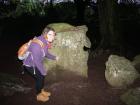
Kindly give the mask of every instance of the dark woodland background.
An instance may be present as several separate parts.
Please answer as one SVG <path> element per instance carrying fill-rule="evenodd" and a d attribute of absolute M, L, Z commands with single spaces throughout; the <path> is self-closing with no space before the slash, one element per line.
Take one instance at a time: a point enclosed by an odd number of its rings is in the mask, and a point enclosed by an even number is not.
<path fill-rule="evenodd" d="M 0 39 L 3 40 L 16 41 L 16 43 L 21 43 L 19 42 L 26 40 L 24 39 L 29 39 L 36 35 L 40 35 L 41 32 L 46 25 L 50 23 L 59 22 L 65 22 L 75 26 L 84 24 L 88 26 L 89 31 L 88 29 L 87 35 L 91 41 L 92 45 L 93 46 L 89 49 L 95 53 L 97 53 L 102 49 L 104 50 L 109 49 L 113 52 L 123 55 L 127 57 L 131 57 L 139 53 L 140 52 L 139 45 L 140 42 L 138 37 L 140 33 L 139 29 L 140 23 L 140 13 L 139 2 L 137 1 L 134 2 L 130 0 L 121 0 L 118 4 L 118 1 L 114 0 L 99 0 L 95 2 L 96 1 L 88 0 L 75 0 L 72 2 L 68 0 L 61 2 L 57 0 L 58 2 L 56 4 L 55 0 L 49 0 L 51 1 L 45 0 L 40 2 L 37 0 L 24 0 L 21 2 L 17 0 L 7 1 L 9 0 L 1 0 L 0 3 Z"/>

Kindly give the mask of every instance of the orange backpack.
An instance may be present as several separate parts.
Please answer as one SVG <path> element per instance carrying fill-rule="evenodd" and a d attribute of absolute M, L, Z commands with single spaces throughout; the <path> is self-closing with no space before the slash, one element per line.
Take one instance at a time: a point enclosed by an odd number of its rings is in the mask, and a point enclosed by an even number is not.
<path fill-rule="evenodd" d="M 18 53 L 18 58 L 19 60 L 23 60 L 27 58 L 30 53 L 28 50 L 29 47 L 32 42 L 39 44 L 42 48 L 46 45 L 40 40 L 36 38 L 33 39 L 22 45 L 19 49 L 17 53 Z"/>

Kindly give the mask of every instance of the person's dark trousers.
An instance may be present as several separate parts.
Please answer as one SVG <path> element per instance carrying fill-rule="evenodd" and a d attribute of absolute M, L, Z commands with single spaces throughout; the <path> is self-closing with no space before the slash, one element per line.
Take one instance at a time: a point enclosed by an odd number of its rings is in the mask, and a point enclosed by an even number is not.
<path fill-rule="evenodd" d="M 41 90 L 44 86 L 44 76 L 42 75 L 41 74 L 37 68 L 35 68 L 35 75 L 34 72 L 34 68 L 32 67 L 22 66 L 24 67 L 24 71 L 28 73 L 30 75 L 35 79 L 35 84 L 36 92 L 38 95 L 41 91 Z"/>

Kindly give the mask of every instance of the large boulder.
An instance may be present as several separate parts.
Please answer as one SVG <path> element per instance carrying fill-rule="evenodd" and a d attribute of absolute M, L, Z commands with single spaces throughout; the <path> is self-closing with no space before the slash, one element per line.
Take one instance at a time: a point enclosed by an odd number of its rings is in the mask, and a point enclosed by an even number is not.
<path fill-rule="evenodd" d="M 84 51 L 84 46 L 86 47 L 90 47 L 91 45 L 89 40 L 86 35 L 87 30 L 88 30 L 86 26 L 79 26 L 75 27 L 68 24 L 60 23 L 54 23 L 47 26 L 53 27 L 56 31 L 57 34 L 54 43 L 53 41 L 52 49 L 49 50 L 49 52 L 55 55 L 59 56 L 59 61 L 54 61 L 47 59 L 45 61 L 45 67 L 47 68 L 48 72 L 47 79 L 56 81 L 57 80 L 64 79 L 62 80 L 71 79 L 72 81 L 72 78 L 77 77 L 87 78 L 87 72 L 88 68 L 87 65 L 88 55 L 89 55 L 87 51 Z"/>
<path fill-rule="evenodd" d="M 126 58 L 115 55 L 110 55 L 107 62 L 106 63 L 105 77 L 107 81 L 111 86 L 119 88 L 125 87 L 133 83 L 136 78 L 140 76 L 139 75 L 138 73 L 130 61 L 127 59 Z"/>

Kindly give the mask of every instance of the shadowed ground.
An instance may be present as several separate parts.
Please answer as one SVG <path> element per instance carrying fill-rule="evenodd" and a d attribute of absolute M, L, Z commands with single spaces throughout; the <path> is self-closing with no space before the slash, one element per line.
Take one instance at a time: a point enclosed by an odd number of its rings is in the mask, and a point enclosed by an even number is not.
<path fill-rule="evenodd" d="M 126 91 L 125 89 L 119 89 L 111 88 L 107 83 L 104 76 L 105 64 L 104 64 L 107 59 L 108 55 L 109 54 L 103 54 L 99 56 L 94 59 L 89 59 L 88 64 L 88 77 L 89 77 L 87 81 L 82 81 L 78 82 L 73 80 L 74 79 L 72 76 L 71 80 L 67 81 L 63 81 L 63 80 L 53 83 L 46 83 L 45 86 L 52 94 L 49 101 L 45 103 L 41 103 L 36 101 L 36 97 L 34 87 L 34 83 L 33 79 L 29 76 L 25 74 L 26 75 L 21 75 L 20 67 L 20 63 L 16 60 L 16 53 L 18 46 L 19 46 L 17 42 L 11 41 L 12 42 L 4 43 L 0 44 L 1 53 L 0 56 L 0 72 L 12 74 L 22 79 L 28 84 L 25 84 L 33 89 L 27 94 L 19 93 L 14 94 L 13 96 L 5 97 L 0 97 L 0 104 L 3 105 L 41 105 L 39 104 L 46 105 L 125 105 L 120 99 L 120 95 Z M 135 84 L 138 85 L 137 81 L 134 85 L 135 87 Z"/>

